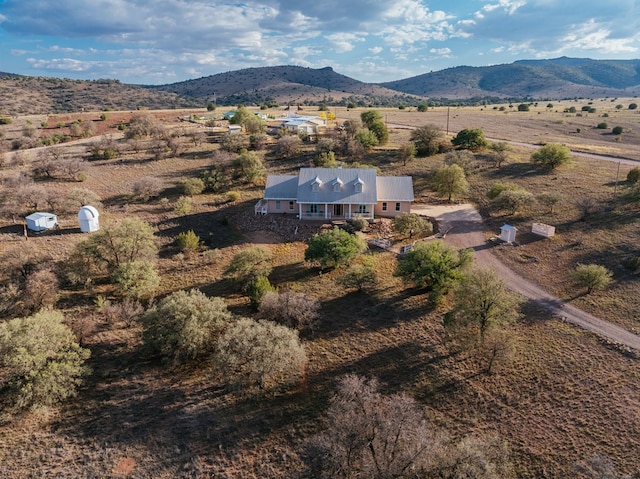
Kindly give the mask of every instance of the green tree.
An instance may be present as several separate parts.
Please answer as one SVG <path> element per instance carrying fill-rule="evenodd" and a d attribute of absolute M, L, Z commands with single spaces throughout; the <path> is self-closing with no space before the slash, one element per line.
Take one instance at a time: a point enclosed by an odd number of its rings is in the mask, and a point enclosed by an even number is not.
<path fill-rule="evenodd" d="M 529 207 L 535 202 L 535 198 L 533 194 L 522 188 L 517 188 L 515 189 L 506 189 L 502 191 L 492 200 L 492 204 L 501 209 L 508 210 L 512 216 L 518 212 Z"/>
<path fill-rule="evenodd" d="M 194 358 L 213 349 L 217 338 L 228 326 L 232 319 L 232 315 L 227 309 L 223 299 L 218 297 L 208 297 L 199 290 L 179 290 L 162 299 L 142 316 L 141 321 L 143 328 L 142 338 L 145 348 L 151 352 L 175 361 L 182 361 Z"/>
<path fill-rule="evenodd" d="M 276 288 L 272 285 L 267 277 L 263 276 L 259 276 L 251 280 L 247 288 L 248 295 L 252 306 L 256 309 L 259 309 L 263 301 L 265 295 L 270 292 L 275 292 Z"/>
<path fill-rule="evenodd" d="M 368 129 L 376 136 L 379 145 L 384 145 L 388 143 L 389 139 L 389 133 L 386 125 L 381 121 L 375 121 L 369 125 Z"/>
<path fill-rule="evenodd" d="M 518 105 L 518 111 L 529 111 L 529 104 L 523 103 L 522 103 Z"/>
<path fill-rule="evenodd" d="M 638 105 L 635 103 L 630 103 L 628 107 L 629 110 L 634 110 L 638 108 Z"/>
<path fill-rule="evenodd" d="M 98 267 L 100 271 L 105 271 L 112 275 L 119 266 L 136 261 L 154 261 L 157 257 L 158 249 L 152 227 L 147 223 L 135 217 L 122 219 L 119 223 L 108 225 L 93 234 L 87 239 L 78 244 L 72 257 L 76 255 Z"/>
<path fill-rule="evenodd" d="M 484 132 L 480 129 L 470 128 L 472 129 L 462 129 L 452 140 L 452 144 L 462 149 L 478 150 L 484 148 L 489 144 L 485 137 Z"/>
<path fill-rule="evenodd" d="M 567 146 L 556 143 L 548 143 L 540 148 L 531 155 L 531 157 L 534 162 L 539 164 L 546 169 L 551 170 L 569 163 L 571 160 L 571 152 Z"/>
<path fill-rule="evenodd" d="M 314 158 L 314 165 L 318 167 L 333 168 L 338 167 L 338 162 L 336 159 L 335 153 L 332 151 L 320 153 Z"/>
<path fill-rule="evenodd" d="M 411 238 L 415 235 L 418 236 L 429 234 L 433 231 L 433 224 L 425 218 L 415 213 L 407 213 L 405 212 L 395 217 L 393 221 L 393 230 L 397 233 L 408 236 Z"/>
<path fill-rule="evenodd" d="M 491 142 L 489 145 L 489 149 L 491 150 L 491 154 L 490 158 L 496 168 L 500 168 L 509 158 L 509 154 L 512 149 L 508 142 Z"/>
<path fill-rule="evenodd" d="M 123 295 L 135 299 L 145 299 L 153 296 L 160 284 L 160 277 L 155 263 L 144 261 L 134 261 L 119 265 L 113 273 L 112 278 L 117 290 Z"/>
<path fill-rule="evenodd" d="M 445 135 L 441 128 L 436 125 L 428 124 L 421 127 L 417 128 L 411 132 L 410 140 L 415 143 L 418 155 L 431 156 L 440 152 L 441 146 L 445 140 Z"/>
<path fill-rule="evenodd" d="M 553 214 L 555 207 L 563 202 L 564 198 L 562 194 L 555 192 L 542 192 L 536 196 L 536 201 L 540 204 L 548 208 L 548 213 Z"/>
<path fill-rule="evenodd" d="M 457 250 L 440 240 L 426 242 L 420 242 L 415 245 L 414 249 L 402 257 L 398 262 L 395 275 L 402 277 L 406 281 L 411 281 L 419 288 L 426 288 L 430 293 L 430 300 L 435 303 L 439 302 L 449 289 L 459 281 L 462 275 L 462 270 L 473 261 L 473 255 L 471 250 Z"/>
<path fill-rule="evenodd" d="M 253 246 L 245 249 L 235 254 L 225 272 L 227 276 L 233 277 L 240 286 L 243 291 L 247 291 L 251 284 L 259 277 L 268 277 L 272 270 L 272 254 L 267 248 L 260 246 Z"/>
<path fill-rule="evenodd" d="M 309 239 L 307 248 L 305 252 L 305 261 L 317 261 L 320 265 L 321 269 L 336 268 L 351 263 L 356 257 L 367 249 L 367 245 L 365 240 L 357 235 L 353 235 L 339 228 L 335 227 L 333 229 L 314 235 Z"/>
<path fill-rule="evenodd" d="M 624 128 L 621 126 L 616 126 L 612 128 L 612 134 L 615 135 L 620 135 L 624 132 Z"/>
<path fill-rule="evenodd" d="M 628 172 L 626 177 L 626 181 L 632 184 L 637 184 L 640 180 L 640 167 L 634 167 Z"/>
<path fill-rule="evenodd" d="M 420 112 L 425 112 L 428 110 L 428 106 L 426 103 L 422 102 L 417 105 L 417 111 Z"/>
<path fill-rule="evenodd" d="M 0 324 L 0 366 L 6 370 L 0 378 L 2 389 L 6 387 L 7 397 L 15 407 L 21 408 L 53 405 L 76 394 L 77 387 L 82 383 L 82 379 L 90 370 L 85 364 L 90 355 L 90 351 L 79 346 L 72 331 L 65 325 L 62 313 L 55 311 L 43 311 L 30 317 L 13 319 Z"/>
<path fill-rule="evenodd" d="M 240 106 L 236 111 L 229 121 L 230 124 L 245 126 L 248 120 L 249 120 L 256 116 L 245 106 Z"/>
<path fill-rule="evenodd" d="M 377 110 L 366 110 L 360 113 L 360 117 L 362 124 L 366 127 L 370 129 L 371 125 L 377 122 L 382 122 L 383 120 L 381 113 Z"/>
<path fill-rule="evenodd" d="M 408 162 L 412 161 L 417 153 L 417 149 L 414 143 L 410 142 L 404 142 L 399 146 L 397 156 L 399 160 L 403 162 L 403 166 L 406 166 Z"/>
<path fill-rule="evenodd" d="M 263 178 L 265 171 L 264 165 L 257 153 L 248 151 L 243 149 L 236 158 L 233 163 L 238 176 L 249 183 L 254 183 L 254 184 Z"/>
<path fill-rule="evenodd" d="M 437 192 L 442 196 L 446 196 L 449 202 L 451 201 L 453 195 L 459 195 L 468 191 L 469 186 L 463 169 L 459 165 L 453 164 L 454 165 L 443 166 L 436 170 L 434 176 L 434 182 Z"/>
<path fill-rule="evenodd" d="M 378 145 L 378 138 L 374 133 L 369 130 L 362 129 L 356 133 L 355 137 L 355 141 L 361 144 L 367 150 L 377 145 Z"/>
<path fill-rule="evenodd" d="M 257 115 L 253 114 L 245 120 L 243 125 L 247 133 L 251 135 L 256 135 L 265 132 L 267 127 L 266 123 L 260 118 Z"/>
<path fill-rule="evenodd" d="M 269 321 L 240 318 L 218 339 L 214 363 L 232 385 L 249 392 L 271 392 L 297 383 L 303 376 L 307 362 L 306 352 L 300 342 L 297 331 Z"/>
<path fill-rule="evenodd" d="M 445 317 L 445 326 L 454 330 L 458 328 L 470 329 L 477 338 L 480 345 L 484 345 L 486 335 L 493 329 L 504 327 L 517 319 L 520 315 L 518 308 L 520 301 L 517 295 L 507 289 L 505 282 L 497 278 L 493 271 L 486 269 L 473 269 L 465 275 L 455 289 L 455 298 L 453 308 Z"/>
<path fill-rule="evenodd" d="M 591 294 L 594 290 L 606 288 L 612 281 L 612 274 L 606 267 L 595 264 L 578 264 L 572 274 L 574 279 L 583 286 L 587 288 L 587 294 Z"/>
<path fill-rule="evenodd" d="M 337 284 L 345 288 L 355 288 L 359 291 L 375 286 L 377 282 L 377 261 L 373 258 L 368 258 L 359 263 L 351 265 L 345 273 L 336 280 Z"/>

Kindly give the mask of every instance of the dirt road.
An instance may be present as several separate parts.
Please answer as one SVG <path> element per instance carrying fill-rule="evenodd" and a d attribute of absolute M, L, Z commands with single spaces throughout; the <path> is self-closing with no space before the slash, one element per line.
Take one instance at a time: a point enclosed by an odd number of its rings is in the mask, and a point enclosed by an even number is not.
<path fill-rule="evenodd" d="M 522 277 L 506 266 L 491 253 L 492 243 L 487 242 L 482 218 L 472 205 L 468 204 L 436 206 L 424 205 L 412 205 L 412 212 L 435 218 L 441 231 L 448 231 L 445 238 L 446 242 L 459 248 L 472 248 L 475 252 L 475 257 L 477 262 L 491 269 L 504 279 L 510 289 L 533 301 L 546 310 L 554 317 L 559 318 L 593 332 L 620 345 L 640 351 L 640 336 L 570 305 L 545 291 L 533 282 Z"/>

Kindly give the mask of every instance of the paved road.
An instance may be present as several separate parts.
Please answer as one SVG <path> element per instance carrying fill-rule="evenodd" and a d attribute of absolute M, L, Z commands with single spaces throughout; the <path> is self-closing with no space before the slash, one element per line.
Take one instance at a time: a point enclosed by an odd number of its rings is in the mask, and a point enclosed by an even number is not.
<path fill-rule="evenodd" d="M 445 238 L 446 242 L 460 248 L 474 248 L 476 261 L 493 270 L 506 281 L 509 288 L 530 299 L 535 302 L 554 316 L 593 332 L 620 345 L 640 351 L 640 337 L 624 329 L 605 320 L 596 317 L 571 305 L 565 303 L 560 299 L 550 294 L 531 281 L 519 275 L 509 268 L 491 253 L 491 244 L 487 243 L 485 236 L 482 218 L 472 205 L 468 204 L 458 205 L 435 206 L 423 205 L 412 205 L 412 212 L 435 218 L 441 231 L 448 231 Z"/>

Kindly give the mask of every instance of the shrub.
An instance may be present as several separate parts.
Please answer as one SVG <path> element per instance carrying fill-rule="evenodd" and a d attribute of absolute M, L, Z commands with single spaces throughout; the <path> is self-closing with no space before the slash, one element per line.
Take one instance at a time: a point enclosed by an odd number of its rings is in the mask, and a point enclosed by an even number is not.
<path fill-rule="evenodd" d="M 117 290 L 124 296 L 138 299 L 149 298 L 155 293 L 160 283 L 160 277 L 154 263 L 147 261 L 134 261 L 120 264 L 113 273 L 112 278 Z"/>
<path fill-rule="evenodd" d="M 264 177 L 265 168 L 263 163 L 259 156 L 254 152 L 250 152 L 246 150 L 242 150 L 233 162 L 237 177 L 249 183 L 256 183 Z"/>
<path fill-rule="evenodd" d="M 488 142 L 485 137 L 484 133 L 481 129 L 472 128 L 461 130 L 452 140 L 452 144 L 462 149 L 478 150 L 487 146 Z"/>
<path fill-rule="evenodd" d="M 338 228 L 334 227 L 335 228 L 316 235 L 309 239 L 307 248 L 305 252 L 305 261 L 317 261 L 320 265 L 321 269 L 334 268 L 349 264 L 352 261 L 360 254 L 366 250 L 367 246 L 365 240 Z"/>
<path fill-rule="evenodd" d="M 369 223 L 366 219 L 362 218 L 357 218 L 353 220 L 352 220 L 351 224 L 355 232 L 356 231 L 363 231 L 367 229 L 369 225 Z"/>
<path fill-rule="evenodd" d="M 415 235 L 418 236 L 430 234 L 433 230 L 433 224 L 425 218 L 415 213 L 402 213 L 393 219 L 393 230 L 397 233 L 408 236 L 411 238 Z"/>
<path fill-rule="evenodd" d="M 192 252 L 197 250 L 199 246 L 200 242 L 200 238 L 193 230 L 189 230 L 186 232 L 182 232 L 178 234 L 176 242 L 179 250 L 183 252 Z"/>
<path fill-rule="evenodd" d="M 529 104 L 523 103 L 522 103 L 518 105 L 518 111 L 529 111 Z"/>
<path fill-rule="evenodd" d="M 612 134 L 615 135 L 620 135 L 624 132 L 624 128 L 621 126 L 616 126 L 612 128 Z"/>
<path fill-rule="evenodd" d="M 601 122 L 595 127 L 598 129 L 606 129 L 608 128 L 608 124 L 605 122 Z"/>
<path fill-rule="evenodd" d="M 233 277 L 236 282 L 243 291 L 247 291 L 251 284 L 259 277 L 268 277 L 272 270 L 272 254 L 267 248 L 260 246 L 249 247 L 235 254 L 225 272 L 227 276 Z"/>
<path fill-rule="evenodd" d="M 555 143 L 548 143 L 540 148 L 531 155 L 532 160 L 547 169 L 552 170 L 558 167 L 569 163 L 571 159 L 571 152 L 567 146 Z"/>
<path fill-rule="evenodd" d="M 627 177 L 626 178 L 627 182 L 634 184 L 638 183 L 640 180 L 640 167 L 634 167 L 627 173 Z"/>
<path fill-rule="evenodd" d="M 133 194 L 141 200 L 146 202 L 150 199 L 159 195 L 163 188 L 163 182 L 159 178 L 151 176 L 146 176 L 140 178 L 134 182 L 133 189 Z"/>
<path fill-rule="evenodd" d="M 52 307 L 55 303 L 57 299 L 59 291 L 59 283 L 55 274 L 50 270 L 43 269 L 35 272 L 27 276 L 24 291 L 24 305 L 29 311 L 34 312 L 46 307 Z"/>
<path fill-rule="evenodd" d="M 417 128 L 411 132 L 410 140 L 414 142 L 418 155 L 431 156 L 441 152 L 441 145 L 446 140 L 445 135 L 441 128 L 439 126 L 432 124 L 427 124 L 427 125 Z"/>
<path fill-rule="evenodd" d="M 633 110 L 637 109 L 638 105 L 635 103 L 630 103 L 628 107 L 629 110 Z"/>
<path fill-rule="evenodd" d="M 90 355 L 90 351 L 79 346 L 74 337 L 73 333 L 64 323 L 64 316 L 58 311 L 44 311 L 30 317 L 14 319 L 0 324 L 0 365 L 6 369 L 7 375 L 1 376 L 8 388 L 8 396 L 14 406 L 21 408 L 53 405 L 76 394 L 76 390 L 89 370 L 84 364 Z"/>
<path fill-rule="evenodd" d="M 12 124 L 12 119 L 8 117 L 0 117 L 0 125 L 7 125 Z"/>
<path fill-rule="evenodd" d="M 603 289 L 609 285 L 612 281 L 612 274 L 606 267 L 595 264 L 578 264 L 572 274 L 574 279 L 583 286 L 587 288 L 587 294 L 591 294 L 596 289 Z"/>
<path fill-rule="evenodd" d="M 199 194 L 203 192 L 205 188 L 205 184 L 203 180 L 199 178 L 190 178 L 180 182 L 180 188 L 181 192 L 185 195 L 191 196 Z"/>
<path fill-rule="evenodd" d="M 313 330 L 319 317 L 320 304 L 318 300 L 309 297 L 306 294 L 293 292 L 278 293 L 274 290 L 266 293 L 262 299 L 259 310 L 261 315 L 264 319 L 270 320 L 286 326 L 300 331 L 309 330 Z"/>
<path fill-rule="evenodd" d="M 297 136 L 290 135 L 279 138 L 274 148 L 274 153 L 277 157 L 284 158 L 291 158 L 298 154 L 302 145 L 302 140 Z"/>
<path fill-rule="evenodd" d="M 362 145 L 365 149 L 369 149 L 379 144 L 379 141 L 377 137 L 372 131 L 363 129 L 356 133 L 355 137 L 355 141 Z"/>
<path fill-rule="evenodd" d="M 235 191 L 229 191 L 227 194 L 227 201 L 231 203 L 235 203 L 241 199 L 241 193 L 238 191 L 233 190 Z"/>
<path fill-rule="evenodd" d="M 161 300 L 144 314 L 141 319 L 143 330 L 142 338 L 145 348 L 152 353 L 156 353 L 165 358 L 177 361 L 182 361 L 194 358 L 214 348 L 216 339 L 228 325 L 232 318 L 222 298 L 216 297 L 209 298 L 199 290 L 184 291 L 180 290 L 169 295 Z"/>
<path fill-rule="evenodd" d="M 215 363 L 232 385 L 250 392 L 270 392 L 297 383 L 303 375 L 307 362 L 306 352 L 300 343 L 297 331 L 264 320 L 256 321 L 243 317 L 233 324 L 219 339 L 214 358 Z"/>
<path fill-rule="evenodd" d="M 259 276 L 250 282 L 247 288 L 250 301 L 252 305 L 255 309 L 259 309 L 262 303 L 264 298 L 267 293 L 276 291 L 276 289 L 270 282 L 267 277 L 263 276 Z"/>
<path fill-rule="evenodd" d="M 140 319 L 144 313 L 144 309 L 141 303 L 134 299 L 126 297 L 122 301 L 118 302 L 104 301 L 98 309 L 99 313 L 103 314 L 107 321 L 112 324 L 123 322 L 128 327 L 132 326 L 134 322 Z"/>
<path fill-rule="evenodd" d="M 508 189 L 500 192 L 496 198 L 492 200 L 492 203 L 499 208 L 507 210 L 513 215 L 520 211 L 529 207 L 535 202 L 535 198 L 533 194 L 521 188 L 512 190 Z"/>
<path fill-rule="evenodd" d="M 340 276 L 336 281 L 337 284 L 345 288 L 356 288 L 358 291 L 362 291 L 369 287 L 375 286 L 377 282 L 376 263 L 374 260 L 368 260 L 361 263 L 350 266 L 344 275 Z"/>
<path fill-rule="evenodd" d="M 193 199 L 188 196 L 180 196 L 176 201 L 174 205 L 174 210 L 176 214 L 182 215 L 186 215 L 190 213 L 193 209 Z"/>

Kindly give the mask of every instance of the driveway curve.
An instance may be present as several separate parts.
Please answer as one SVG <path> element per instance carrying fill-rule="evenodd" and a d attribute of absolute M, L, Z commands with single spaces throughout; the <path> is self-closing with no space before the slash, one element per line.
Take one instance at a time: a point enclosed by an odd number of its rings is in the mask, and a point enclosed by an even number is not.
<path fill-rule="evenodd" d="M 412 205 L 412 212 L 434 218 L 438 223 L 440 231 L 446 232 L 445 241 L 458 248 L 470 248 L 474 250 L 476 261 L 484 266 L 493 270 L 504 280 L 510 289 L 533 301 L 551 314 L 568 322 L 595 333 L 606 339 L 625 347 L 640 351 L 640 336 L 632 333 L 627 330 L 575 307 L 550 294 L 533 282 L 521 276 L 509 268 L 490 252 L 491 245 L 486 241 L 484 224 L 480 215 L 471 204 L 460 204 L 458 205 Z"/>

